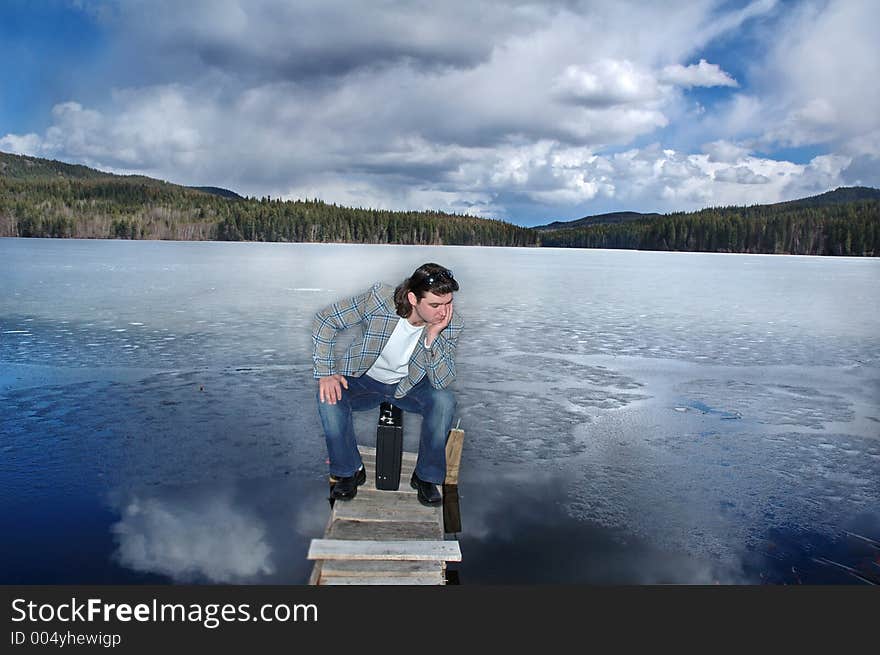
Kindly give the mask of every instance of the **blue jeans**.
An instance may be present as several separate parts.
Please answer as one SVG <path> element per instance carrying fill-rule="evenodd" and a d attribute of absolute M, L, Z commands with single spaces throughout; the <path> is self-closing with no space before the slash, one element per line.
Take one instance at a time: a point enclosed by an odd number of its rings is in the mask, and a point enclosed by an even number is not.
<path fill-rule="evenodd" d="M 435 389 L 425 377 L 402 398 L 393 397 L 397 384 L 384 384 L 364 374 L 360 377 L 346 377 L 348 389 L 342 388 L 342 397 L 336 404 L 322 403 L 317 395 L 319 413 L 325 435 L 330 462 L 330 474 L 336 477 L 352 477 L 362 464 L 353 428 L 352 412 L 372 409 L 387 401 L 408 412 L 421 414 L 422 418 L 419 452 L 415 473 L 421 480 L 438 484 L 444 483 L 446 468 L 445 447 L 448 433 L 451 428 L 456 405 L 455 396 L 447 389 Z"/>

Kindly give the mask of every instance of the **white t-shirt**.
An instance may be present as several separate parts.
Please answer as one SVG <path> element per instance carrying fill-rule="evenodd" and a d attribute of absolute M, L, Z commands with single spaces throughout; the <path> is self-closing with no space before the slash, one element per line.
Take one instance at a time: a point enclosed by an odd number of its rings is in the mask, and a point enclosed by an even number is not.
<path fill-rule="evenodd" d="M 366 373 L 369 377 L 386 384 L 395 384 L 408 375 L 409 363 L 413 352 L 423 331 L 424 326 L 413 327 L 406 318 L 400 318 L 389 340 L 384 347 L 377 360 Z"/>

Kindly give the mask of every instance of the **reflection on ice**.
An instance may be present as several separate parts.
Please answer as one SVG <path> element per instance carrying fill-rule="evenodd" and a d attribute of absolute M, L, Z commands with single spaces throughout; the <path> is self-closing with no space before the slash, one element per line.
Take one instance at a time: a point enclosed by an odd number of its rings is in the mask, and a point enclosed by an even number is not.
<path fill-rule="evenodd" d="M 676 386 L 674 390 L 687 397 L 695 398 L 689 405 L 705 413 L 720 412 L 737 418 L 745 416 L 763 424 L 772 425 L 822 428 L 833 422 L 849 423 L 855 418 L 852 403 L 839 395 L 797 384 L 754 382 L 745 382 L 737 380 L 697 379 Z M 704 400 L 714 407 L 722 407 L 725 409 L 713 409 L 697 398 Z"/>
<path fill-rule="evenodd" d="M 272 551 L 266 540 L 266 529 L 260 520 L 235 505 L 232 498 L 218 493 L 208 497 L 196 497 L 184 502 L 167 503 L 158 498 L 133 498 L 125 504 L 120 521 L 110 528 L 118 541 L 117 558 L 121 564 L 137 571 L 167 575 L 177 582 L 191 582 L 203 579 L 219 583 L 234 583 L 252 579 L 261 574 L 273 574 Z"/>

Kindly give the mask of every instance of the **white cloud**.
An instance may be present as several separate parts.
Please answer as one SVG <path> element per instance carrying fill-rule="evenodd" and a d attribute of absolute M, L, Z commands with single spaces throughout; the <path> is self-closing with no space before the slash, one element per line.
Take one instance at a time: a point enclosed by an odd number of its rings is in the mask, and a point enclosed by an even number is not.
<path fill-rule="evenodd" d="M 805 166 L 751 155 L 746 149 L 729 144 L 710 144 L 707 150 L 724 154 L 723 158 L 709 154 L 687 154 L 655 145 L 608 155 L 598 155 L 581 148 L 571 148 L 555 143 L 544 143 L 537 147 L 524 147 L 498 157 L 494 164 L 472 165 L 468 172 L 480 186 L 498 192 L 513 192 L 541 203 L 563 207 L 584 205 L 594 200 L 613 201 L 613 207 L 646 211 L 692 210 L 708 206 L 772 203 L 813 194 L 841 184 L 841 176 L 851 158 L 836 156 L 819 156 Z"/>
<path fill-rule="evenodd" d="M 571 3 L 452 2 L 430 7 L 391 2 L 365 13 L 341 1 L 289 3 L 272 0 L 176 3 L 136 1 L 118 5 L 111 18 L 118 58 L 149 82 L 116 84 L 114 93 L 89 105 L 76 97 L 57 105 L 50 124 L 42 133 L 8 134 L 0 138 L 0 148 L 84 163 L 113 171 L 139 172 L 185 184 L 213 184 L 254 196 L 317 197 L 347 205 L 400 209 L 437 209 L 506 218 L 509 206 L 587 207 L 591 203 L 613 202 L 643 210 L 687 209 L 713 202 L 748 203 L 786 198 L 801 177 L 807 188 L 821 180 L 868 179 L 880 147 L 859 145 L 861 136 L 879 131 L 875 86 L 863 82 L 876 77 L 877 45 L 867 26 L 875 10 L 831 2 L 782 13 L 772 0 L 760 0 L 733 11 L 715 2 L 600 2 L 584 7 Z M 736 80 L 719 65 L 696 57 L 714 37 L 732 41 L 738 28 L 762 21 L 787 28 L 768 34 L 767 58 L 757 58 L 748 75 Z M 831 143 L 848 163 L 819 174 L 819 167 L 753 157 L 777 144 L 807 144 Z M 731 88 L 743 86 L 712 106 L 695 106 L 686 89 L 711 86 Z M 690 131 L 692 147 L 633 146 Z"/>
<path fill-rule="evenodd" d="M 568 66 L 555 84 L 559 94 L 575 102 L 588 106 L 603 107 L 636 103 L 642 103 L 659 99 L 661 92 L 653 75 L 639 69 L 631 62 L 626 60 L 620 61 L 603 59 L 587 68 L 574 65 Z"/>
<path fill-rule="evenodd" d="M 202 147 L 200 122 L 216 111 L 212 108 L 204 109 L 191 105 L 182 89 L 172 87 L 160 87 L 146 90 L 118 92 L 112 111 L 105 113 L 83 107 L 80 103 L 71 101 L 56 105 L 52 111 L 54 121 L 42 138 L 32 134 L 19 141 L 23 151 L 36 155 L 64 157 L 105 169 L 147 171 L 180 170 L 197 163 L 199 151 Z M 21 138 L 14 135 L 6 135 L 2 141 L 15 143 Z"/>
<path fill-rule="evenodd" d="M 853 156 L 868 155 L 876 157 L 880 157 L 880 128 L 867 133 L 862 134 L 849 140 L 842 145 L 841 149 L 842 153 Z"/>
<path fill-rule="evenodd" d="M 844 184 L 852 185 L 880 187 L 880 129 L 851 139 L 842 144 L 840 150 L 841 154 L 848 156 L 852 159 L 841 173 Z"/>
<path fill-rule="evenodd" d="M 842 174 L 852 161 L 849 157 L 834 154 L 830 155 L 822 155 L 815 157 L 806 165 L 803 175 L 792 181 L 792 187 L 796 189 L 802 189 L 802 191 L 796 191 L 794 197 L 799 197 L 803 195 L 810 195 L 837 187 L 843 184 Z"/>
<path fill-rule="evenodd" d="M 748 21 L 771 14 L 778 4 L 777 0 L 754 0 L 743 8 L 718 15 L 701 28 L 706 42 L 717 37 L 724 35 L 740 28 Z"/>
<path fill-rule="evenodd" d="M 763 128 L 763 141 L 770 145 L 795 146 L 828 143 L 835 147 L 846 141 L 880 128 L 880 86 L 873 82 L 880 71 L 880 42 L 876 37 L 875 25 L 880 24 L 880 4 L 873 2 L 853 2 L 845 0 L 830 0 L 826 2 L 805 2 L 794 7 L 772 34 L 767 34 L 768 54 L 760 69 L 755 69 L 755 83 L 765 95 L 764 110 L 756 127 Z"/>
<path fill-rule="evenodd" d="M 799 146 L 820 143 L 833 139 L 835 135 L 839 118 L 835 109 L 828 100 L 821 98 L 813 98 L 803 106 L 793 110 L 774 126 L 766 129 L 761 140 L 766 143 L 780 144 L 786 146 Z"/>
<path fill-rule="evenodd" d="M 558 216 L 567 207 L 584 207 L 583 215 L 593 200 L 613 208 L 646 211 L 676 211 L 723 205 L 772 203 L 812 194 L 842 184 L 841 177 L 850 159 L 846 157 L 818 157 L 806 165 L 753 156 L 746 148 L 725 142 L 704 145 L 705 153 L 690 154 L 662 148 L 658 145 L 631 149 L 610 155 L 595 154 L 589 148 L 571 147 L 551 140 L 533 144 L 486 150 L 481 158 L 473 157 L 456 175 L 456 188 L 470 187 L 486 194 L 483 215 L 503 216 L 503 207 L 491 202 L 491 198 L 512 197 L 555 209 L 551 212 Z"/>
<path fill-rule="evenodd" d="M 34 133 L 29 133 L 22 135 L 8 134 L 0 138 L 0 150 L 16 154 L 38 156 L 42 151 L 42 145 L 43 141 L 41 137 Z"/>
<path fill-rule="evenodd" d="M 702 151 L 709 155 L 709 162 L 736 163 L 749 154 L 750 150 L 743 146 L 721 139 L 704 145 L 703 144 Z"/>
<path fill-rule="evenodd" d="M 771 180 L 767 176 L 756 173 L 747 166 L 742 166 L 730 167 L 717 170 L 714 174 L 714 179 L 718 181 L 749 185 L 752 184 L 768 184 Z"/>
<path fill-rule="evenodd" d="M 701 59 L 698 64 L 693 64 L 686 67 L 678 64 L 668 66 L 663 69 L 661 79 L 666 82 L 687 88 L 694 87 L 705 87 L 722 86 L 735 87 L 739 84 L 717 65 L 708 63 L 705 59 Z"/>
<path fill-rule="evenodd" d="M 231 499 L 222 495 L 211 497 L 200 497 L 172 502 L 155 498 L 133 498 L 126 504 L 120 521 L 112 527 L 118 546 L 116 556 L 122 565 L 140 571 L 166 575 L 180 582 L 189 582 L 203 577 L 213 582 L 224 583 L 244 582 L 274 572 L 271 549 L 266 540 L 266 529 L 260 520 L 236 507 Z"/>
<path fill-rule="evenodd" d="M 721 108 L 705 119 L 704 126 L 711 132 L 725 139 L 735 138 L 752 135 L 766 125 L 770 113 L 765 100 L 749 93 L 741 93 L 735 95 Z"/>

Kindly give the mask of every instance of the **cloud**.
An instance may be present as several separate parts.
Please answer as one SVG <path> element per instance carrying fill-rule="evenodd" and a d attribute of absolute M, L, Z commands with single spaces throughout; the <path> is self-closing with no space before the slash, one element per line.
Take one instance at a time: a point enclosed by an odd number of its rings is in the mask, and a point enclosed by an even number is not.
<path fill-rule="evenodd" d="M 702 148 L 703 152 L 708 154 L 710 162 L 734 163 L 742 159 L 749 154 L 750 150 L 743 146 L 722 139 L 710 143 L 704 144 Z"/>
<path fill-rule="evenodd" d="M 53 123 L 42 137 L 32 134 L 22 137 L 12 134 L 6 135 L 0 142 L 18 147 L 23 154 L 64 157 L 109 170 L 123 170 L 154 171 L 186 167 L 194 164 L 201 145 L 200 121 L 206 118 L 206 111 L 190 105 L 184 94 L 176 87 L 162 87 L 144 91 L 127 91 L 117 93 L 117 101 L 109 115 L 72 101 L 58 104 L 52 110 Z"/>
<path fill-rule="evenodd" d="M 490 198 L 504 198 L 509 202 L 533 202 L 558 216 L 566 207 L 583 207 L 582 211 L 570 210 L 572 217 L 599 212 L 587 210 L 594 201 L 601 207 L 647 211 L 676 211 L 723 205 L 773 203 L 807 195 L 839 185 L 850 158 L 839 156 L 818 157 L 805 166 L 751 155 L 746 148 L 725 142 L 707 144 L 705 153 L 683 153 L 654 144 L 608 155 L 595 153 L 589 148 L 567 146 L 551 140 L 539 143 L 488 151 L 483 159 L 473 159 L 461 170 L 461 177 L 474 188 L 488 193 Z M 484 214 L 497 215 L 500 209 L 488 202 Z"/>
<path fill-rule="evenodd" d="M 179 74 L 199 76 L 207 69 L 235 74 L 253 82 L 314 80 L 318 85 L 327 79 L 363 70 L 406 65 L 429 71 L 471 67 L 488 59 L 497 40 L 534 29 L 548 13 L 538 5 L 509 6 L 498 12 L 492 3 L 452 1 L 432 5 L 429 9 L 419 3 L 386 1 L 379 7 L 357 7 L 344 0 L 301 0 L 294 3 L 275 0 L 194 0 L 184 3 L 167 0 L 133 0 L 117 5 L 112 21 L 114 29 L 122 29 L 131 39 L 122 48 L 136 51 L 144 47 L 157 48 L 155 58 L 161 67 L 176 66 Z"/>
<path fill-rule="evenodd" d="M 827 143 L 835 147 L 848 140 L 880 128 L 880 86 L 869 82 L 877 77 L 880 58 L 880 42 L 876 38 L 874 26 L 880 23 L 880 3 L 831 0 L 827 2 L 804 2 L 785 15 L 777 29 L 766 35 L 768 52 L 760 70 L 755 73 L 755 84 L 766 94 L 765 109 L 758 124 L 763 129 L 762 138 L 765 144 L 791 146 Z"/>
<path fill-rule="evenodd" d="M 40 153 L 42 149 L 42 140 L 40 136 L 34 133 L 30 133 L 21 135 L 8 134 L 0 138 L 0 150 L 15 154 L 26 155 L 36 155 Z"/>
<path fill-rule="evenodd" d="M 737 87 L 738 83 L 717 65 L 708 63 L 705 59 L 701 59 L 698 64 L 693 64 L 686 67 L 678 64 L 668 66 L 663 69 L 661 79 L 666 82 L 687 88 L 694 87 L 707 87 L 720 86 Z"/>
<path fill-rule="evenodd" d="M 714 174 L 714 179 L 718 181 L 749 185 L 754 184 L 768 184 L 771 180 L 767 176 L 756 173 L 747 166 L 737 166 L 735 167 L 730 167 L 717 170 Z"/>
<path fill-rule="evenodd" d="M 836 111 L 829 101 L 823 98 L 815 98 L 810 100 L 803 106 L 790 111 L 785 117 L 774 126 L 767 129 L 762 136 L 762 141 L 766 143 L 780 144 L 786 146 L 798 146 L 821 143 L 830 140 L 834 137 L 839 119 Z"/>
<path fill-rule="evenodd" d="M 246 582 L 274 572 L 272 553 L 266 539 L 266 529 L 260 520 L 236 507 L 231 498 L 221 494 L 210 497 L 198 497 L 171 502 L 166 499 L 133 497 L 124 507 L 121 520 L 112 527 L 118 546 L 115 556 L 123 566 L 139 571 L 167 575 L 177 582 L 191 582 L 202 578 L 219 583 Z"/>
<path fill-rule="evenodd" d="M 765 127 L 771 115 L 766 99 L 754 95 L 750 93 L 737 93 L 727 100 L 719 104 L 715 111 L 705 117 L 701 122 L 702 131 L 716 136 L 721 140 L 733 141 L 737 140 L 754 139 L 761 129 Z"/>
<path fill-rule="evenodd" d="M 593 107 L 608 107 L 618 105 L 637 104 L 660 99 L 661 92 L 653 75 L 637 69 L 632 62 L 626 60 L 618 61 L 605 59 L 595 63 L 588 68 L 576 66 L 568 66 L 556 82 L 556 89 L 560 95 L 576 103 Z"/>
<path fill-rule="evenodd" d="M 861 155 L 853 158 L 847 166 L 840 172 L 840 179 L 844 185 L 861 186 L 880 187 L 880 157 L 873 155 Z"/>
<path fill-rule="evenodd" d="M 700 30 L 704 33 L 704 38 L 706 42 L 739 29 L 750 20 L 760 18 L 772 14 L 778 5 L 777 0 L 754 0 L 740 9 L 721 13 L 713 16 L 711 21 Z"/>
<path fill-rule="evenodd" d="M 342 1 L 290 3 L 271 0 L 176 3 L 135 0 L 119 4 L 93 3 L 112 33 L 111 60 L 125 63 L 110 71 L 112 93 L 102 97 L 93 90 L 58 102 L 46 130 L 0 136 L 3 149 L 79 162 L 117 172 L 137 172 L 185 184 L 216 184 L 253 196 L 316 197 L 348 205 L 401 209 L 440 209 L 492 217 L 542 220 L 527 214 L 548 207 L 577 212 L 590 203 L 635 203 L 641 210 L 688 209 L 720 199 L 741 203 L 786 197 L 800 175 L 842 183 L 844 179 L 750 156 L 783 145 L 826 143 L 848 161 L 846 178 L 868 179 L 876 151 L 857 153 L 859 137 L 879 129 L 874 89 L 857 90 L 864 112 L 844 100 L 857 80 L 860 88 L 876 66 L 875 41 L 864 26 L 873 10 L 855 9 L 833 2 L 782 12 L 769 0 L 730 10 L 716 3 L 672 2 L 657 6 L 641 2 L 571 3 L 452 2 L 429 7 L 394 1 L 364 12 Z M 730 45 L 747 26 L 758 43 L 766 35 L 766 46 L 738 79 L 699 54 L 714 39 Z M 853 44 L 846 44 L 846 29 L 851 29 Z M 835 90 L 836 78 L 847 91 Z"/>

